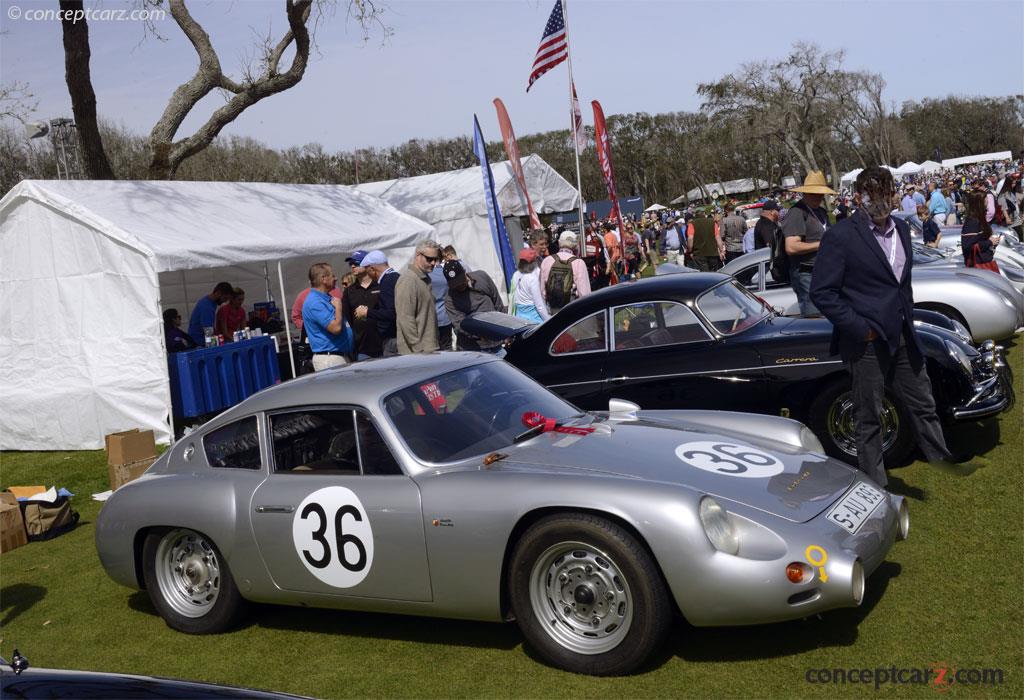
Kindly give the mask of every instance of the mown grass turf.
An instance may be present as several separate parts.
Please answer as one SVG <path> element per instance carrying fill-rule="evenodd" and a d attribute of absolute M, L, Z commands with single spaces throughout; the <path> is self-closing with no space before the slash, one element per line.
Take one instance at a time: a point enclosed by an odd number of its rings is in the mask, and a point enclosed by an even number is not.
<path fill-rule="evenodd" d="M 641 697 L 910 696 L 935 697 L 936 687 L 885 684 L 876 692 L 873 686 L 813 684 L 804 679 L 807 669 L 929 667 L 1002 669 L 1002 686 L 952 686 L 943 694 L 949 697 L 1024 697 L 1024 625 L 1022 620 L 1024 491 L 1021 407 L 993 422 L 957 428 L 949 437 L 957 446 L 985 454 L 985 468 L 963 478 L 918 463 L 892 472 L 891 488 L 911 499 L 911 538 L 895 546 L 886 562 L 870 579 L 863 607 L 830 612 L 819 618 L 759 627 L 700 629 L 678 622 L 667 647 L 641 672 L 629 678 L 600 679 L 567 674 L 539 663 L 524 646 L 516 626 L 264 606 L 253 609 L 243 628 L 218 636 L 194 637 L 171 631 L 157 615 L 145 594 L 116 586 L 101 570 L 94 547 L 94 523 L 100 507 L 88 494 L 107 489 L 104 452 L 0 453 L 0 485 L 54 484 L 72 489 L 82 521 L 76 530 L 47 543 L 34 543 L 0 556 L 0 655 L 8 658 L 15 646 L 37 666 L 143 673 L 257 687 L 322 697 Z M 1024 347 L 1010 351 L 1019 397 L 1022 393 Z"/>

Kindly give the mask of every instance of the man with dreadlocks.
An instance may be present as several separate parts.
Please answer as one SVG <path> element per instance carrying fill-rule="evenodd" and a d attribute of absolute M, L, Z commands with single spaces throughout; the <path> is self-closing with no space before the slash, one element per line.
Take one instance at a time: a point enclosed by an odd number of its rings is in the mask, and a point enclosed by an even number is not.
<path fill-rule="evenodd" d="M 811 301 L 834 324 L 831 353 L 838 352 L 851 371 L 859 468 L 880 485 L 886 486 L 880 417 L 884 392 L 888 388 L 908 411 L 921 450 L 928 461 L 965 475 L 974 465 L 954 465 L 943 436 L 921 350 L 914 331 L 911 279 L 912 259 L 909 228 L 904 221 L 889 216 L 896 204 L 893 176 L 883 167 L 868 167 L 856 178 L 855 187 L 861 203 L 854 215 L 835 224 L 822 238 L 810 286 Z"/>

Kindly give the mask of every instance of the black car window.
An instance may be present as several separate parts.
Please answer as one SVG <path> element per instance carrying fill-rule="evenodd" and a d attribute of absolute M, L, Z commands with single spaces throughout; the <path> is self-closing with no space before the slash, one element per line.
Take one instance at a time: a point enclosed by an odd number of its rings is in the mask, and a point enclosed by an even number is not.
<path fill-rule="evenodd" d="M 673 302 L 646 302 L 615 308 L 614 313 L 614 347 L 615 351 L 652 347 L 707 340 L 709 336 L 693 312 L 684 305 Z"/>
<path fill-rule="evenodd" d="M 765 279 L 765 288 L 766 290 L 782 288 L 787 288 L 792 285 L 788 282 L 783 282 L 774 279 L 772 275 L 769 267 L 765 265 L 764 273 Z"/>
<path fill-rule="evenodd" d="M 760 276 L 760 264 L 756 264 L 740 270 L 732 276 L 741 284 L 755 291 L 759 290 Z"/>
<path fill-rule="evenodd" d="M 764 318 L 767 312 L 763 303 L 738 284 L 730 281 L 716 286 L 698 296 L 696 300 L 697 307 L 719 334 L 726 335 L 735 334 L 754 326 Z"/>
<path fill-rule="evenodd" d="M 260 469 L 262 465 L 261 460 L 257 420 L 255 416 L 251 416 L 212 431 L 203 437 L 203 445 L 209 466 L 216 468 Z"/>
<path fill-rule="evenodd" d="M 356 422 L 362 469 L 363 475 L 401 475 L 403 472 L 387 445 L 369 416 L 360 411 L 356 411 Z"/>
<path fill-rule="evenodd" d="M 579 321 L 561 333 L 552 343 L 550 349 L 550 355 L 563 355 L 607 350 L 607 343 L 604 311 L 602 310 Z"/>
<path fill-rule="evenodd" d="M 360 474 L 359 456 L 353 409 L 312 409 L 271 415 L 271 430 L 275 472 L 283 472 L 299 474 L 325 472 L 353 475 Z"/>

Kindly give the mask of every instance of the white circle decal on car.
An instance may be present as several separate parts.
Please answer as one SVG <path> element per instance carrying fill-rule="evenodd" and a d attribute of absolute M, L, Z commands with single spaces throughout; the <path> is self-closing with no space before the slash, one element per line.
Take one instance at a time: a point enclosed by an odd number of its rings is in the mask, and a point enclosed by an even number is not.
<path fill-rule="evenodd" d="M 715 473 L 744 478 L 768 478 L 784 471 L 784 464 L 772 455 L 748 445 L 715 441 L 697 441 L 679 445 L 675 451 L 676 456 L 685 463 L 696 468 Z"/>
<path fill-rule="evenodd" d="M 336 486 L 320 489 L 308 495 L 300 504 L 293 519 L 292 529 L 295 548 L 302 563 L 317 579 L 337 588 L 348 588 L 356 585 L 364 579 L 372 566 L 373 554 L 373 534 L 366 512 L 356 494 L 350 489 Z"/>

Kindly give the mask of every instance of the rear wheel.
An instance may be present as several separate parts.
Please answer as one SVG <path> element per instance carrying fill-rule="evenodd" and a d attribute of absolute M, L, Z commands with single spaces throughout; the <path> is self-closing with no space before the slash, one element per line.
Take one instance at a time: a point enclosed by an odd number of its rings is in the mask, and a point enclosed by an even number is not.
<path fill-rule="evenodd" d="M 855 409 L 850 383 L 839 381 L 827 386 L 810 405 L 808 422 L 812 430 L 819 438 L 827 453 L 852 465 L 857 466 L 857 455 Z M 887 467 L 900 466 L 908 459 L 913 448 L 913 436 L 909 416 L 898 400 L 890 392 L 886 391 L 880 416 L 884 462 Z"/>
<path fill-rule="evenodd" d="M 152 532 L 146 538 L 143 549 L 144 580 L 152 602 L 169 627 L 189 634 L 210 634 L 226 630 L 236 621 L 242 610 L 244 602 L 234 582 L 226 562 L 213 542 L 204 535 L 188 529 L 177 528 Z"/>
<path fill-rule="evenodd" d="M 526 531 L 515 546 L 508 571 L 512 606 L 526 641 L 551 664 L 573 672 L 595 675 L 617 675 L 632 672 L 665 640 L 672 620 L 671 604 L 660 573 L 647 550 L 627 531 L 604 518 L 582 513 L 566 513 L 543 518 Z"/>

